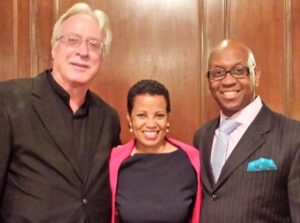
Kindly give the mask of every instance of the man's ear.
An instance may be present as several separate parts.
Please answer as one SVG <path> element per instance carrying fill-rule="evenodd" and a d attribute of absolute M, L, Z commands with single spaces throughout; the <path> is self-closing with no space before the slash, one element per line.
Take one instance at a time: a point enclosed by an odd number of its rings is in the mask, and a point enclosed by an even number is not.
<path fill-rule="evenodd" d="M 55 47 L 53 46 L 51 50 L 52 61 L 54 59 L 55 51 Z"/>
<path fill-rule="evenodd" d="M 256 66 L 255 69 L 255 77 L 254 82 L 255 80 L 255 86 L 258 87 L 260 82 L 261 70 L 259 66 Z"/>

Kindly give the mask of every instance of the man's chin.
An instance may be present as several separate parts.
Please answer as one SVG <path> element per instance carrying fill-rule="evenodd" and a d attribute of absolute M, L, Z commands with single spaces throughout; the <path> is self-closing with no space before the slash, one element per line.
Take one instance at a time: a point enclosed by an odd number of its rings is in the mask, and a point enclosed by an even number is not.
<path fill-rule="evenodd" d="M 224 106 L 222 106 L 224 105 L 220 106 L 223 114 L 229 117 L 236 113 L 241 109 L 240 106 L 233 105 L 229 106 L 228 105 Z"/>

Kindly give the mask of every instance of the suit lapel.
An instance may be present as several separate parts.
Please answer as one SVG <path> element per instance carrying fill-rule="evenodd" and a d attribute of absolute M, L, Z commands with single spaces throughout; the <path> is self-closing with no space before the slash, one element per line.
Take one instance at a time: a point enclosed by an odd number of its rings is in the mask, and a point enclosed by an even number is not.
<path fill-rule="evenodd" d="M 86 148 L 88 151 L 86 155 L 85 165 L 85 171 L 84 169 L 85 177 L 85 181 L 87 181 L 89 176 L 90 175 L 94 157 L 97 149 L 100 149 L 100 146 L 98 146 L 99 142 L 99 138 L 100 138 L 104 120 L 103 115 L 99 116 L 99 109 L 101 109 L 101 104 L 93 98 L 92 94 L 91 97 L 91 104 L 89 108 L 89 116 L 87 132 L 86 136 L 88 137 L 90 141 L 88 142 L 89 148 Z M 94 121 L 97 120 L 97 122 Z"/>
<path fill-rule="evenodd" d="M 46 76 L 45 72 L 34 79 L 32 94 L 32 103 L 41 120 L 44 124 L 47 129 L 66 159 L 70 162 L 74 170 L 78 177 L 82 180 L 82 173 L 81 173 L 78 159 L 72 147 L 72 140 L 70 135 L 67 131 L 65 123 L 61 113 L 56 103 L 56 97 L 57 97 L 51 88 Z"/>
<path fill-rule="evenodd" d="M 271 111 L 264 105 L 259 113 L 242 137 L 241 139 L 226 162 L 223 168 L 219 180 L 215 186 L 215 190 L 224 183 L 234 171 L 237 168 L 262 145 L 265 141 L 265 134 L 270 130 L 271 122 Z"/>
<path fill-rule="evenodd" d="M 203 140 L 201 151 L 201 156 L 203 165 L 201 165 L 201 176 L 202 182 L 205 186 L 208 190 L 208 188 L 212 189 L 214 184 L 214 180 L 213 179 L 211 166 L 210 161 L 211 153 L 212 149 L 213 137 L 214 139 L 215 129 L 216 129 L 218 125 L 219 119 L 215 119 L 212 123 L 208 128 L 205 136 L 200 139 Z"/>

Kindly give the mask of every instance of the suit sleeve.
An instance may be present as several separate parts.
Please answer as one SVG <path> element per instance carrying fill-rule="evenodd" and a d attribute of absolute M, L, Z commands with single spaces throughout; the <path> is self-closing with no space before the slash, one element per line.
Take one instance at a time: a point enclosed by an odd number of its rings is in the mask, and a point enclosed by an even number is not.
<path fill-rule="evenodd" d="M 0 198 L 2 197 L 3 189 L 5 185 L 6 181 L 7 169 L 9 161 L 10 154 L 11 148 L 11 127 L 7 110 L 1 97 L 0 98 L 0 194 Z"/>
<path fill-rule="evenodd" d="M 297 151 L 295 156 L 292 162 L 291 169 L 288 178 L 288 192 L 289 200 L 290 212 L 291 218 L 293 223 L 300 223 L 300 145 L 298 145 Z"/>

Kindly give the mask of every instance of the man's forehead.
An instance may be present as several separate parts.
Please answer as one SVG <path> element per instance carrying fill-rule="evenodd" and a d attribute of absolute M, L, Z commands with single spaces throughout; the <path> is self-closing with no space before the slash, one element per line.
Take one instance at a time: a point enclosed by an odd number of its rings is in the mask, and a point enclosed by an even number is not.
<path fill-rule="evenodd" d="M 78 14 L 71 15 L 71 16 L 66 19 L 66 20 L 62 22 L 62 28 L 68 27 L 69 26 L 74 27 L 75 24 L 80 24 L 89 23 L 89 26 L 94 25 L 92 26 L 98 27 L 98 22 L 95 18 L 90 15 L 82 13 L 78 13 Z"/>
<path fill-rule="evenodd" d="M 225 67 L 231 67 L 239 64 L 244 65 L 246 65 L 248 58 L 247 53 L 246 53 L 243 51 L 226 51 L 222 52 L 216 52 L 212 54 L 211 55 L 208 62 L 208 66 L 211 67 L 218 67 L 216 66 Z"/>
<path fill-rule="evenodd" d="M 243 48 L 239 47 L 226 47 L 224 48 L 216 49 L 213 51 L 212 52 L 209 57 L 209 62 L 216 61 L 214 60 L 229 59 L 234 59 L 247 60 L 248 56 L 248 51 Z"/>
<path fill-rule="evenodd" d="M 98 22 L 95 18 L 90 15 L 79 13 L 80 14 L 75 14 L 71 16 L 64 21 L 61 26 L 61 31 L 75 34 L 82 35 L 84 34 L 89 36 L 92 37 L 98 38 L 102 37 L 103 33 L 102 33 L 98 24 Z"/>

